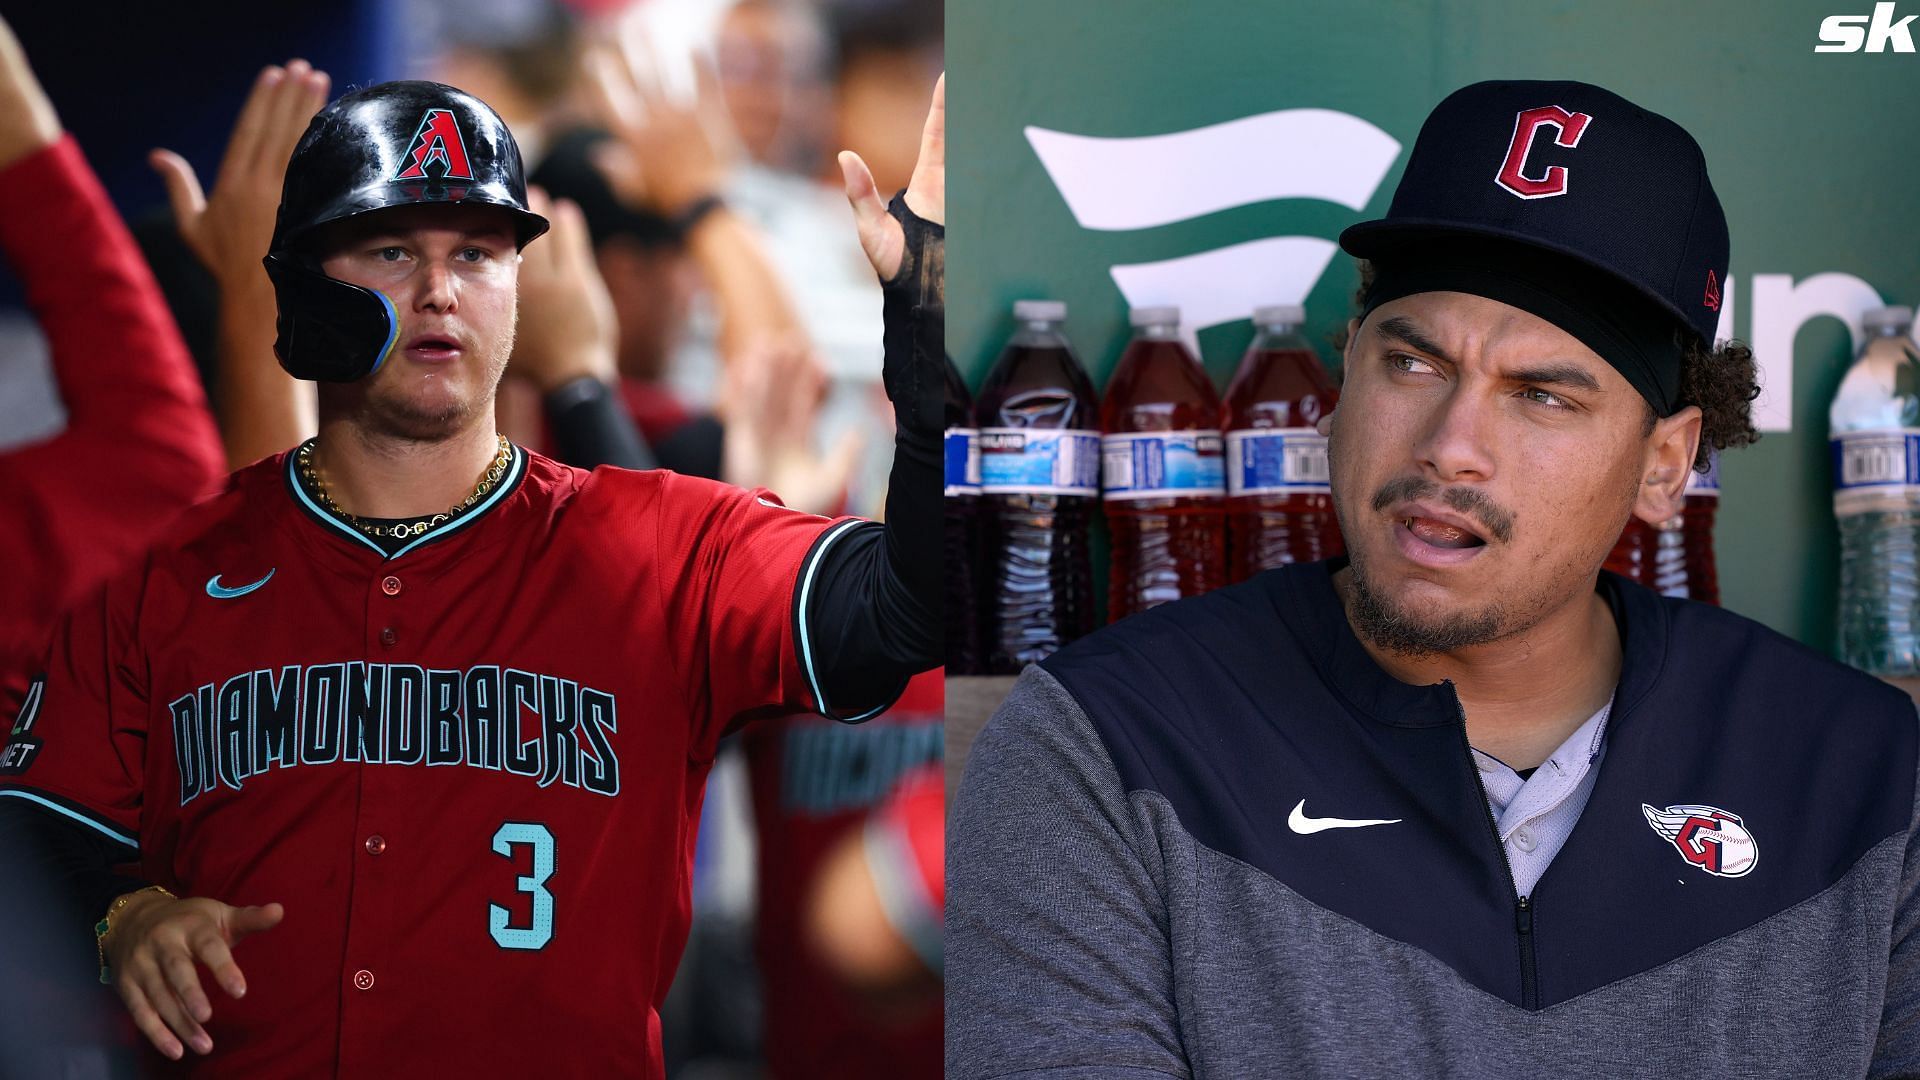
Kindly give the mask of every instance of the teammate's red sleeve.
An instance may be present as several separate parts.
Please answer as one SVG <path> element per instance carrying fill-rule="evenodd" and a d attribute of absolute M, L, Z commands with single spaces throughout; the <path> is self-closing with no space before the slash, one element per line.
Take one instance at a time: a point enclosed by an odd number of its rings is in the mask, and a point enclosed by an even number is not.
<path fill-rule="evenodd" d="M 144 791 L 148 718 L 145 664 L 133 640 L 142 575 L 121 579 L 70 609 L 60 620 L 54 634 L 44 674 L 31 684 L 23 707 L 13 719 L 10 740 L 0 754 L 0 798 L 21 799 L 62 815 L 137 850 Z"/>
<path fill-rule="evenodd" d="M 17 704 L 58 612 L 93 589 L 147 545 L 178 511 L 213 488 L 225 471 L 219 436 L 186 347 L 140 252 L 73 139 L 68 136 L 0 171 L 0 251 L 26 287 L 28 301 L 49 341 L 55 377 L 68 415 L 67 430 L 50 440 L 0 454 L 0 503 L 18 527 L 0 531 L 0 713 Z"/>
<path fill-rule="evenodd" d="M 702 479 L 663 472 L 658 544 L 666 572 L 659 575 L 670 651 L 694 702 L 695 746 L 708 755 L 725 732 L 752 719 L 810 711 L 844 719 L 822 698 L 805 629 L 797 620 L 819 559 L 847 530 L 861 526 L 860 518 L 831 520 L 784 507 L 766 490 L 750 491 Z"/>

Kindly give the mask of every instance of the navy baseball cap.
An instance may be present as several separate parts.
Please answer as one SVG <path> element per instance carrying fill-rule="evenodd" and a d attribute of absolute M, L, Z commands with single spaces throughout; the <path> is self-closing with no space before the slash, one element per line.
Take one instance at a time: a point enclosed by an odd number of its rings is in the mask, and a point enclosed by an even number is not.
<path fill-rule="evenodd" d="M 1603 88 L 1575 81 L 1489 81 L 1458 89 L 1436 107 L 1423 125 L 1385 218 L 1349 226 L 1339 238 L 1348 254 L 1377 261 L 1405 253 L 1443 251 L 1452 246 L 1518 245 L 1567 259 L 1649 299 L 1708 348 L 1713 344 L 1729 256 L 1728 229 L 1699 145 L 1682 127 Z"/>

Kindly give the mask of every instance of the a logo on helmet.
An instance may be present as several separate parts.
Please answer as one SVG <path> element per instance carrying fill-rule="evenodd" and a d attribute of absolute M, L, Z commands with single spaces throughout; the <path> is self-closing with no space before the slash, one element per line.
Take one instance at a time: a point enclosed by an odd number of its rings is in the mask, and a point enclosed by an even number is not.
<path fill-rule="evenodd" d="M 1643 813 L 1650 826 L 1677 849 L 1687 862 L 1715 876 L 1738 877 L 1751 873 L 1757 863 L 1757 843 L 1739 816 L 1711 806 L 1686 804 L 1668 806 L 1663 811 L 1642 803 Z"/>
<path fill-rule="evenodd" d="M 426 166 L 438 159 L 444 171 L 438 179 L 473 180 L 473 174 L 466 149 L 452 111 L 444 108 L 434 108 L 427 111 L 403 156 L 403 167 L 390 179 L 394 181 L 434 179 L 426 171 Z"/>
<path fill-rule="evenodd" d="M 1558 146 L 1569 149 L 1576 148 L 1592 118 L 1589 114 L 1571 112 L 1556 104 L 1518 112 L 1508 151 L 1496 178 L 1498 185 L 1519 198 L 1529 200 L 1564 195 L 1568 189 L 1568 168 L 1560 165 L 1549 166 L 1539 179 L 1525 176 L 1526 163 L 1537 131 L 1544 126 L 1554 128 L 1554 141 Z"/>

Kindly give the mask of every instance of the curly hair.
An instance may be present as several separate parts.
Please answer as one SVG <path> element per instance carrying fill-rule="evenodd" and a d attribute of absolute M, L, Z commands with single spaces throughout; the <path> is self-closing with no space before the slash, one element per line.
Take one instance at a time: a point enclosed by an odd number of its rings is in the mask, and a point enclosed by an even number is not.
<path fill-rule="evenodd" d="M 1711 349 L 1677 331 L 1676 340 L 1682 351 L 1676 409 L 1696 405 L 1702 412 L 1700 441 L 1692 468 L 1703 474 L 1708 470 L 1712 452 L 1751 445 L 1761 437 L 1752 424 L 1751 404 L 1760 393 L 1753 350 L 1745 343 L 1730 340 Z M 1354 298 L 1355 317 L 1365 310 L 1365 298 L 1374 277 L 1374 268 L 1370 260 L 1358 259 L 1359 283 Z M 1646 406 L 1643 436 L 1651 434 L 1659 418 L 1650 403 Z M 1344 354 L 1347 334 L 1344 325 L 1331 336 L 1335 348 Z"/>
<path fill-rule="evenodd" d="M 1751 420 L 1751 404 L 1759 393 L 1754 352 L 1748 344 L 1732 340 L 1710 349 L 1695 341 L 1687 343 L 1682 356 L 1678 393 L 1678 407 L 1697 406 L 1702 414 L 1700 441 L 1693 469 L 1704 474 L 1710 466 L 1710 452 L 1751 445 L 1761 437 Z M 1657 420 L 1652 407 L 1647 405 L 1646 433 L 1650 434 Z"/>

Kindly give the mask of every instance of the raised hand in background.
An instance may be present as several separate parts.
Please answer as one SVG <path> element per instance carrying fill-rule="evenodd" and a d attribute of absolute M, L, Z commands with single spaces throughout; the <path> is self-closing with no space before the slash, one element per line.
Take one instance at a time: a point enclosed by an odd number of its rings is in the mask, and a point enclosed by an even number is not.
<path fill-rule="evenodd" d="M 719 200 L 737 152 L 711 63 L 705 57 L 695 57 L 697 92 L 692 102 L 675 101 L 666 94 L 653 74 L 656 64 L 635 60 L 634 51 L 645 47 L 605 45 L 588 56 L 587 89 L 597 123 L 614 137 L 594 161 L 623 200 L 651 210 L 682 227 L 685 246 L 712 294 L 719 317 L 716 346 L 723 365 L 748 348 L 768 347 L 803 338 L 804 328 L 785 283 L 767 255 L 758 231 Z"/>
<path fill-rule="evenodd" d="M 0 170 L 59 139 L 62 129 L 53 105 L 30 68 L 20 43 L 4 19 L 0 19 Z"/>
<path fill-rule="evenodd" d="M 864 443 L 858 431 L 848 430 L 825 455 L 815 451 L 814 433 L 827 386 L 827 378 L 813 352 L 798 342 L 769 342 L 743 350 L 727 366 L 718 412 L 725 425 L 721 479 L 744 488 L 764 487 L 778 493 L 787 507 L 828 516 L 843 509 L 848 485 Z"/>
<path fill-rule="evenodd" d="M 617 380 L 615 357 L 617 330 L 613 301 L 595 263 L 587 226 L 578 205 L 570 200 L 551 200 L 543 189 L 529 188 L 530 208 L 552 221 L 552 229 L 522 251 L 518 288 L 519 318 L 507 374 L 525 379 L 546 393 L 585 375 L 611 384 Z"/>
<path fill-rule="evenodd" d="M 297 58 L 283 67 L 269 66 L 260 73 L 233 129 L 211 197 L 206 196 L 193 167 L 173 150 L 155 149 L 148 162 L 163 179 L 182 240 L 215 278 L 220 292 L 219 355 L 216 406 L 229 466 L 235 468 L 294 445 L 317 430 L 317 410 L 313 389 L 281 371 L 272 352 L 277 311 L 273 291 L 262 264 L 270 243 L 287 162 L 310 119 L 327 100 L 331 79 Z"/>

